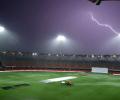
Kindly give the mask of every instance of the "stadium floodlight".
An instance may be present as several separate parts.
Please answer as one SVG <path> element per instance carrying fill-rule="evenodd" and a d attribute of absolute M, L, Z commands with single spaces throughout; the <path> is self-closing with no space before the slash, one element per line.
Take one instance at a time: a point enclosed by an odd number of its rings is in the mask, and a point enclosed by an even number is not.
<path fill-rule="evenodd" d="M 58 55 L 59 53 L 61 57 L 63 55 L 63 51 L 66 46 L 68 46 L 69 42 L 69 39 L 65 36 L 60 34 L 60 35 L 57 36 L 54 40 L 54 44 L 56 48 Z"/>
<path fill-rule="evenodd" d="M 114 55 L 111 56 L 114 58 L 116 58 L 118 56 L 114 54 Z"/>
<path fill-rule="evenodd" d="M 19 55 L 23 55 L 22 52 L 18 52 Z"/>
<path fill-rule="evenodd" d="M 97 4 L 95 5 L 100 5 L 102 1 L 120 1 L 120 0 L 88 0 L 91 2 Z"/>
<path fill-rule="evenodd" d="M 57 58 L 59 55 L 60 54 L 56 54 Z"/>
<path fill-rule="evenodd" d="M 59 42 L 66 42 L 66 37 L 62 35 L 58 35 L 56 39 L 58 43 Z"/>
<path fill-rule="evenodd" d="M 118 34 L 118 37 L 120 37 L 120 34 Z"/>
<path fill-rule="evenodd" d="M 49 56 L 51 56 L 50 52 L 48 55 Z"/>
<path fill-rule="evenodd" d="M 32 53 L 32 56 L 36 56 L 39 55 L 35 52 L 36 53 Z"/>
<path fill-rule="evenodd" d="M 5 31 L 5 28 L 2 26 L 0 26 L 0 33 L 1 33 Z"/>
<path fill-rule="evenodd" d="M 95 58 L 95 55 L 93 54 L 92 53 L 91 58 Z"/>

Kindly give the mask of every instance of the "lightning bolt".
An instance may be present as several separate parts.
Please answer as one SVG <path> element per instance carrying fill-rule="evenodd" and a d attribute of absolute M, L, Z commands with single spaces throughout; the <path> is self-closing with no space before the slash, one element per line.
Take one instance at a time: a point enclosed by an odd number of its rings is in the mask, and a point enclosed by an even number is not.
<path fill-rule="evenodd" d="M 98 21 L 93 15 L 91 12 L 90 14 L 92 21 L 96 23 L 97 25 L 108 28 L 109 29 L 114 33 L 118 35 L 120 35 L 120 32 L 118 32 L 111 26 L 107 24 L 103 24 Z"/>

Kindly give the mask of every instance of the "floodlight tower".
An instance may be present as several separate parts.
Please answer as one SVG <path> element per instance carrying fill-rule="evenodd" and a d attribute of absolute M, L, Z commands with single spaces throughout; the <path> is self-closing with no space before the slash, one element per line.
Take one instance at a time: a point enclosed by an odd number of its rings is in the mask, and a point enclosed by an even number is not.
<path fill-rule="evenodd" d="M 95 5 L 100 5 L 102 1 L 120 1 L 120 0 L 88 0 L 91 1 L 93 3 L 97 4 Z"/>
<path fill-rule="evenodd" d="M 62 49 L 64 48 L 62 48 L 64 44 L 65 42 L 66 44 L 67 38 L 63 35 L 59 35 L 56 37 L 56 41 L 59 45 L 59 49 L 60 47 L 59 51 L 61 55 L 62 53 Z"/>
<path fill-rule="evenodd" d="M 61 43 L 66 42 L 66 37 L 62 35 L 58 35 L 56 39 L 57 41 L 57 42 Z"/>
<path fill-rule="evenodd" d="M 0 34 L 4 32 L 5 30 L 5 28 L 4 27 L 0 25 Z"/>

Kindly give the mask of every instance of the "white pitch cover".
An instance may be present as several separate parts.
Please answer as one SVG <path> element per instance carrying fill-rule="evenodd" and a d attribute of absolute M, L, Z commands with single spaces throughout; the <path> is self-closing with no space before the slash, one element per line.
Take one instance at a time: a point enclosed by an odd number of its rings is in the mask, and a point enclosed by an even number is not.
<path fill-rule="evenodd" d="M 96 67 L 92 67 L 92 72 L 95 73 L 106 73 L 107 75 L 108 71 L 108 68 Z"/>

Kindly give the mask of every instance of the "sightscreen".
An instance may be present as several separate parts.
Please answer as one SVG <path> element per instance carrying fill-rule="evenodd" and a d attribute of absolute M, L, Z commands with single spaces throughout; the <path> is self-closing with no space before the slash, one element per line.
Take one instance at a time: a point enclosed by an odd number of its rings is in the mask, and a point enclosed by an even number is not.
<path fill-rule="evenodd" d="M 92 67 L 92 72 L 95 73 L 108 73 L 108 68 L 95 67 Z"/>

